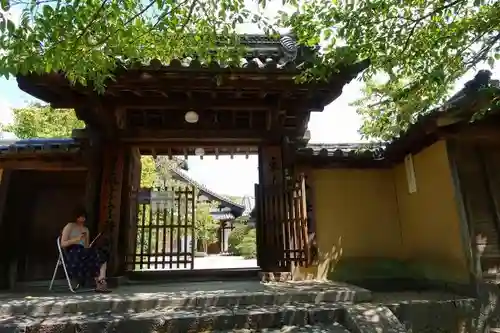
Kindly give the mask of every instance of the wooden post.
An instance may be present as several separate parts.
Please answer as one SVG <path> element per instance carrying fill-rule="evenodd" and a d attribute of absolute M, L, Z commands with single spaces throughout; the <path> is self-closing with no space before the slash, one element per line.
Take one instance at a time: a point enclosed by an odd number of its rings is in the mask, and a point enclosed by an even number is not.
<path fill-rule="evenodd" d="M 99 223 L 98 228 L 100 233 L 106 231 L 109 236 L 110 248 L 110 261 L 108 264 L 108 275 L 112 276 L 119 273 L 119 268 L 123 266 L 123 262 L 126 256 L 119 253 L 120 218 L 122 193 L 123 177 L 125 153 L 124 147 L 118 143 L 106 143 L 102 152 L 103 158 L 103 166 L 100 190 L 100 206 Z"/>
<path fill-rule="evenodd" d="M 95 144 L 86 146 L 84 151 L 87 168 L 86 189 L 84 203 L 87 214 L 87 221 L 92 237 L 96 236 L 99 229 L 99 205 L 101 185 L 102 171 L 103 167 L 102 160 L 103 155 L 99 145 Z"/>
<path fill-rule="evenodd" d="M 277 207 L 270 204 L 272 200 L 265 200 L 271 195 L 276 195 L 276 193 L 271 194 L 265 189 L 273 187 L 284 186 L 283 182 L 284 178 L 281 146 L 276 145 L 274 146 L 263 146 L 259 147 L 259 193 L 256 193 L 256 203 L 259 207 L 258 222 L 256 226 L 257 230 L 258 246 L 257 251 L 259 260 L 259 264 L 264 272 L 278 272 L 284 269 L 276 265 L 280 258 L 270 258 L 270 253 L 279 256 L 279 251 L 281 244 L 276 244 L 283 237 L 277 225 L 273 225 L 278 221 L 278 216 L 279 212 L 275 211 Z"/>
<path fill-rule="evenodd" d="M 5 213 L 7 206 L 7 198 L 10 182 L 12 171 L 10 170 L 1 170 L 0 191 L 0 237 L 0 242 L 5 245 L 9 236 L 7 232 L 7 226 L 4 225 Z M 8 246 L 2 246 L 1 248 L 3 248 L 0 254 L 0 289 L 4 288 L 9 287 L 11 278 L 8 275 L 10 268 L 10 259 L 7 253 Z"/>
<path fill-rule="evenodd" d="M 125 168 L 123 176 L 124 178 L 122 189 L 122 211 L 120 233 L 120 253 L 124 254 L 126 258 L 126 261 L 123 266 L 119 268 L 122 272 L 128 271 L 132 271 L 134 267 L 137 238 L 137 231 L 138 193 L 140 188 L 141 172 L 141 156 L 139 151 L 136 147 L 131 149 L 127 150 L 126 155 Z"/>

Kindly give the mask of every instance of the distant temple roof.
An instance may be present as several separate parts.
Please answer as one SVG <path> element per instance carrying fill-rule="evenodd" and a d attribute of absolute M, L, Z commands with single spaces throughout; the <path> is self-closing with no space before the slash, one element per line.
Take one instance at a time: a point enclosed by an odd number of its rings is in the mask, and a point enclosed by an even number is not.
<path fill-rule="evenodd" d="M 242 214 L 245 216 L 249 216 L 254 208 L 255 204 L 255 197 L 249 196 L 244 196 L 242 199 L 242 205 L 244 205 L 245 209 L 244 213 Z"/>
<path fill-rule="evenodd" d="M 231 208 L 226 207 L 219 210 L 215 210 L 215 209 L 210 211 L 210 214 L 214 220 L 219 221 L 221 221 L 234 220 L 235 218 L 231 211 Z"/>
<path fill-rule="evenodd" d="M 181 170 L 178 168 L 169 169 L 172 173 L 173 178 L 183 181 L 199 189 L 201 193 L 209 199 L 219 201 L 222 207 L 226 207 L 229 208 L 234 216 L 238 217 L 242 215 L 245 210 L 245 206 L 241 204 L 235 202 L 229 198 L 225 196 L 216 193 L 197 181 L 190 177 L 186 171 Z"/>

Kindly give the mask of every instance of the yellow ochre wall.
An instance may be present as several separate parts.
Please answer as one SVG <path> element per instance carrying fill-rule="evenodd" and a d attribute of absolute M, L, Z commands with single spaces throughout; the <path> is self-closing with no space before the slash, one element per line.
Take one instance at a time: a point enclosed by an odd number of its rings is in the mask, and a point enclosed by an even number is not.
<path fill-rule="evenodd" d="M 465 253 L 462 244 L 458 211 L 445 143 L 440 141 L 412 157 L 418 191 L 409 195 L 404 162 L 389 169 L 316 169 L 308 170 L 308 180 L 313 190 L 313 205 L 319 261 L 311 267 L 294 269 L 295 278 L 331 279 L 353 281 L 372 278 L 394 277 L 403 278 L 414 278 L 418 277 L 456 282 L 466 282 L 468 277 Z"/>
<path fill-rule="evenodd" d="M 397 165 L 394 169 L 394 176 L 397 192 L 400 221 L 406 258 L 411 261 L 414 267 L 418 267 L 420 272 L 428 278 L 446 280 L 457 282 L 465 282 L 469 279 L 464 246 L 461 235 L 461 224 L 446 146 L 445 141 L 439 141 L 413 157 L 417 189 L 415 193 L 409 195 L 404 164 Z"/>

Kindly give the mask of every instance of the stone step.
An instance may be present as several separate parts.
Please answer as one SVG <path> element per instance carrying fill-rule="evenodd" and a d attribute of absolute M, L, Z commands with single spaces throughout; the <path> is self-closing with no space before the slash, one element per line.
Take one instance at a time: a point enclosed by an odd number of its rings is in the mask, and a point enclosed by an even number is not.
<path fill-rule="evenodd" d="M 386 306 L 368 303 L 360 304 L 345 306 L 345 313 L 344 324 L 352 333 L 407 333 L 408 331 L 390 309 Z"/>
<path fill-rule="evenodd" d="M 281 305 L 289 303 L 320 303 L 324 302 L 337 303 L 353 303 L 370 301 L 372 296 L 370 291 L 358 287 L 340 288 L 334 288 L 323 290 L 268 290 L 257 292 L 237 292 L 228 290 L 189 292 L 154 292 L 154 286 L 153 291 L 145 293 L 122 293 L 100 294 L 93 293 L 69 294 L 59 294 L 55 293 L 51 296 L 30 297 L 6 299 L 0 300 L 0 316 L 6 316 L 27 315 L 33 317 L 52 315 L 60 315 L 84 313 L 103 313 L 112 311 L 114 313 L 137 313 L 162 308 L 222 307 L 238 305 L 242 306 L 249 305 L 265 306 L 270 305 Z"/>
<path fill-rule="evenodd" d="M 6 316 L 0 317 L 0 333 L 28 332 L 61 333 L 88 332 L 153 333 L 174 333 L 183 332 L 190 333 L 223 331 L 245 329 L 249 330 L 278 329 L 270 332 L 328 332 L 343 333 L 347 332 L 340 324 L 332 325 L 341 321 L 344 313 L 342 307 L 327 303 L 313 304 L 298 303 L 278 306 L 248 306 L 226 307 L 210 307 L 186 309 L 180 308 L 157 309 L 138 313 L 119 314 L 110 312 L 97 314 L 67 315 L 56 315 L 44 317 L 20 316 Z M 331 327 L 322 328 L 317 324 L 329 324 Z M 308 330 L 308 325 L 318 330 Z M 285 326 L 289 326 L 289 331 L 284 330 Z"/>
<path fill-rule="evenodd" d="M 279 328 L 259 329 L 237 329 L 222 331 L 212 331 L 209 333 L 350 333 L 345 327 L 338 323 L 334 323 L 332 324 L 306 325 L 304 326 L 284 326 Z"/>

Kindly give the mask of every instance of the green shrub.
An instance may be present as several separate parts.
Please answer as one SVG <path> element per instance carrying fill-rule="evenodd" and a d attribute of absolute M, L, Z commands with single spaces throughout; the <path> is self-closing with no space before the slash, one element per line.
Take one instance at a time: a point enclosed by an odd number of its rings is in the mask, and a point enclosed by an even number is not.
<path fill-rule="evenodd" d="M 242 224 L 238 224 L 234 228 L 229 235 L 228 240 L 228 249 L 231 254 L 236 255 L 241 255 L 241 254 L 238 249 L 238 245 L 243 241 L 243 239 L 250 229 L 251 228 L 246 225 Z"/>
<path fill-rule="evenodd" d="M 256 258 L 256 230 L 254 229 L 250 229 L 246 235 L 242 239 L 241 243 L 236 246 L 239 253 L 239 255 L 243 256 L 246 259 L 251 259 Z"/>

